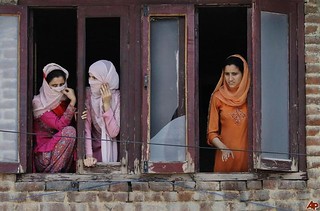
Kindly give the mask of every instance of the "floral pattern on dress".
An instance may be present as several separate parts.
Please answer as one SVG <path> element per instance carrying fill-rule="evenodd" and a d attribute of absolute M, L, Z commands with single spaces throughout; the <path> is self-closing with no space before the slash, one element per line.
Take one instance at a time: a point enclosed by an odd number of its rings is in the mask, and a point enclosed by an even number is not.
<path fill-rule="evenodd" d="M 246 114 L 238 108 L 237 108 L 233 111 L 235 112 L 230 113 L 230 114 L 236 125 L 239 125 L 243 119 L 244 120 L 246 118 Z"/>

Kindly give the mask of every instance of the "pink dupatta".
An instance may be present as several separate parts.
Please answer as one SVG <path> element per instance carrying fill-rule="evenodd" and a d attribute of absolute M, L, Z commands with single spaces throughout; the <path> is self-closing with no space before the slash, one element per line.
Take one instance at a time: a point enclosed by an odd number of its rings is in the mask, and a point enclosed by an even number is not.
<path fill-rule="evenodd" d="M 89 72 L 98 80 L 93 81 L 89 81 L 90 85 L 91 95 L 91 101 L 92 109 L 94 113 L 93 117 L 95 118 L 94 121 L 98 124 L 99 128 L 95 128 L 99 131 L 101 131 L 101 146 L 102 162 L 109 162 L 117 160 L 117 154 L 110 150 L 115 147 L 111 146 L 115 144 L 111 140 L 107 140 L 107 132 L 103 116 L 103 104 L 101 96 L 100 89 L 103 84 L 108 84 L 112 94 L 114 94 L 119 87 L 119 77 L 114 66 L 111 61 L 103 60 L 99 60 L 91 65 L 89 68 Z M 111 104 L 111 108 L 115 107 Z"/>
<path fill-rule="evenodd" d="M 33 108 L 34 118 L 39 118 L 42 114 L 55 108 L 59 105 L 61 101 L 66 100 L 66 96 L 62 93 L 54 90 L 50 87 L 46 80 L 47 75 L 54 70 L 59 70 L 63 71 L 66 75 L 66 80 L 65 84 L 67 87 L 67 80 L 69 75 L 68 71 L 59 65 L 54 63 L 49 63 L 44 67 L 43 72 L 43 76 L 44 76 L 42 85 L 40 89 L 40 93 L 34 97 L 32 102 Z"/>

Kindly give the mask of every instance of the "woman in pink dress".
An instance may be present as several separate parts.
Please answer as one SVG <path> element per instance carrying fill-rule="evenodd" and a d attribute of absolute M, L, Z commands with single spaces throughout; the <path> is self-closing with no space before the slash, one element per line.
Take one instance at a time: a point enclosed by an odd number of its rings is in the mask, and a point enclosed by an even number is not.
<path fill-rule="evenodd" d="M 75 128 L 70 125 L 75 112 L 76 97 L 73 89 L 67 87 L 68 71 L 59 65 L 54 63 L 50 63 L 44 67 L 43 72 L 44 77 L 42 85 L 40 89 L 40 93 L 33 98 L 34 130 L 36 134 L 34 153 L 34 167 L 36 172 L 51 173 L 68 172 L 72 169 L 76 132 Z"/>
<path fill-rule="evenodd" d="M 99 60 L 91 65 L 89 68 L 89 80 L 90 88 L 87 89 L 86 98 L 86 111 L 84 111 L 81 117 L 82 119 L 86 119 L 85 126 L 86 148 L 86 158 L 84 161 L 84 165 L 88 167 L 94 166 L 98 162 L 106 163 L 118 161 L 118 145 L 116 139 L 120 130 L 120 93 L 118 89 L 119 87 L 119 77 L 112 62 L 105 60 Z"/>

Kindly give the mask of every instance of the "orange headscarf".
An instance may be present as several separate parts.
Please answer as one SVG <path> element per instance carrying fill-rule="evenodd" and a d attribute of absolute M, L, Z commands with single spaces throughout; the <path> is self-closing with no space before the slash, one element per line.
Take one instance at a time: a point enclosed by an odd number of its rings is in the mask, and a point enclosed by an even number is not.
<path fill-rule="evenodd" d="M 232 90 L 225 81 L 224 72 L 223 70 L 222 73 L 218 83 L 213 93 L 217 92 L 216 94 L 217 98 L 221 100 L 224 103 L 230 106 L 239 106 L 243 105 L 246 101 L 247 97 L 247 95 L 250 85 L 250 76 L 248 68 L 248 65 L 245 59 L 241 56 L 237 54 L 229 56 L 232 57 L 236 57 L 240 58 L 243 62 L 243 73 L 241 81 L 237 89 L 238 90 Z"/>

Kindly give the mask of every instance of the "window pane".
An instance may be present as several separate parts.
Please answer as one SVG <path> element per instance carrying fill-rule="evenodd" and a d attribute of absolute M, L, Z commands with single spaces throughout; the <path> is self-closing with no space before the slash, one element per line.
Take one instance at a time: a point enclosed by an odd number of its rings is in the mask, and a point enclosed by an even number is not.
<path fill-rule="evenodd" d="M 14 16 L 0 16 L 0 86 L 0 108 L 1 106 L 0 115 L 0 162 L 17 162 L 18 158 L 18 150 L 17 146 L 18 134 L 14 132 L 18 131 L 18 69 L 18 27 L 19 23 L 18 17 Z M 11 132 L 5 132 L 7 131 L 13 131 Z"/>
<path fill-rule="evenodd" d="M 288 38 L 288 17 L 284 14 L 266 12 L 262 12 L 261 17 L 261 84 L 261 90 L 262 124 L 261 128 L 262 144 L 262 151 L 275 152 L 284 153 L 282 154 L 262 153 L 262 158 L 271 158 L 288 159 L 289 145 L 289 108 L 289 81 Z"/>
<path fill-rule="evenodd" d="M 151 18 L 150 35 L 151 73 L 150 75 L 151 79 L 150 110 L 150 138 L 151 136 L 150 157 L 151 161 L 185 161 L 185 148 L 171 145 L 179 145 L 183 146 L 186 144 L 185 137 L 186 132 L 185 125 L 186 120 L 184 106 L 183 106 L 183 111 L 181 111 L 181 106 L 184 102 L 184 81 L 179 78 L 184 78 L 184 70 L 181 64 L 181 54 L 185 53 L 180 51 L 180 39 L 184 39 L 184 33 L 180 31 L 180 23 L 179 18 L 174 17 L 170 18 Z M 172 146 L 163 146 L 168 144 Z"/>

